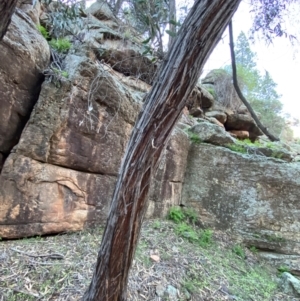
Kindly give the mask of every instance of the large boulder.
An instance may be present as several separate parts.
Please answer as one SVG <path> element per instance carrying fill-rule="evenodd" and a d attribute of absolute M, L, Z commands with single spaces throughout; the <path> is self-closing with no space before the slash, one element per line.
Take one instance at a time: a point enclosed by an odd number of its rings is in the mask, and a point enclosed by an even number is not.
<path fill-rule="evenodd" d="M 95 223 L 102 223 L 106 220 L 116 178 L 113 176 L 89 173 L 60 167 L 55 165 L 40 162 L 20 154 L 11 154 L 7 160 L 0 178 L 0 202 L 1 206 L 0 215 L 0 236 L 6 238 L 16 238 L 55 233 L 80 230 L 86 226 Z"/>
<path fill-rule="evenodd" d="M 237 153 L 222 147 L 217 147 L 207 144 L 193 144 L 188 155 L 188 161 L 182 195 L 182 203 L 194 206 L 199 213 L 202 223 L 207 227 L 214 227 L 225 230 L 229 229 L 238 235 L 242 236 L 245 243 L 262 250 L 286 254 L 300 255 L 300 165 L 296 163 L 284 163 L 283 161 L 255 155 L 249 155 Z"/>
<path fill-rule="evenodd" d="M 231 114 L 227 116 L 227 119 L 224 125 L 225 125 L 226 130 L 230 131 L 233 130 L 245 131 L 249 132 L 249 136 L 251 139 L 255 139 L 259 136 L 263 135 L 263 134 L 256 124 L 252 117 L 244 114 Z"/>
<path fill-rule="evenodd" d="M 231 136 L 231 135 L 226 132 L 225 129 L 215 124 L 210 123 L 208 122 L 203 121 L 198 124 L 192 127 L 189 131 L 199 137 L 200 141 L 216 145 L 221 145 L 225 146 L 225 145 L 234 143 L 234 139 Z"/>
<path fill-rule="evenodd" d="M 78 230 L 95 223 L 102 224 L 107 217 L 109 205 L 123 154 L 132 129 L 141 107 L 143 96 L 150 86 L 136 79 L 126 78 L 108 66 L 100 63 L 96 64 L 97 58 L 91 53 L 83 53 L 75 49 L 65 59 L 65 71 L 69 74 L 68 79 L 61 78 L 59 83 L 53 83 L 48 80 L 44 82 L 39 99 L 23 132 L 18 145 L 14 149 L 12 154 L 8 158 L 1 173 L 0 196 L 1 215 L 0 220 L 0 236 L 10 238 Z"/>
<path fill-rule="evenodd" d="M 43 72 L 49 64 L 50 54 L 48 43 L 38 31 L 32 20 L 23 12 L 19 9 L 17 9 L 8 28 L 8 31 L 0 43 L 0 144 L 0 150 L 1 156 L 6 157 L 14 146 L 17 144 L 22 131 L 28 119 L 32 109 L 38 98 L 42 83 L 44 79 Z"/>

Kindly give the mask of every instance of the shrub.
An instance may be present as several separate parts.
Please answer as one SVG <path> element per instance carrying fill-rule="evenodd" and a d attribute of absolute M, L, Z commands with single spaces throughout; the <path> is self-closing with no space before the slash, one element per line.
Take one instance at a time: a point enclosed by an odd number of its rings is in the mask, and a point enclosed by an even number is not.
<path fill-rule="evenodd" d="M 232 249 L 233 252 L 238 256 L 244 259 L 246 257 L 245 254 L 244 250 L 243 249 L 240 245 L 235 245 Z"/>
<path fill-rule="evenodd" d="M 182 222 L 185 218 L 185 216 L 182 210 L 179 206 L 174 207 L 170 208 L 170 210 L 168 216 L 169 219 L 172 220 L 177 223 Z"/>
<path fill-rule="evenodd" d="M 51 47 L 61 53 L 65 53 L 66 52 L 70 49 L 71 45 L 71 42 L 68 40 L 64 38 L 60 38 L 62 39 L 52 39 L 49 43 Z"/>
<path fill-rule="evenodd" d="M 281 266 L 277 268 L 278 272 L 281 274 L 285 272 L 290 272 L 290 268 L 286 266 Z"/>
<path fill-rule="evenodd" d="M 49 33 L 45 27 L 41 25 L 37 25 L 37 27 L 38 31 L 42 34 L 44 38 L 48 40 L 50 38 Z"/>
<path fill-rule="evenodd" d="M 207 229 L 203 230 L 200 234 L 199 239 L 199 245 L 202 247 L 206 247 L 210 245 L 212 241 L 212 237 L 213 231 L 209 229 Z"/>

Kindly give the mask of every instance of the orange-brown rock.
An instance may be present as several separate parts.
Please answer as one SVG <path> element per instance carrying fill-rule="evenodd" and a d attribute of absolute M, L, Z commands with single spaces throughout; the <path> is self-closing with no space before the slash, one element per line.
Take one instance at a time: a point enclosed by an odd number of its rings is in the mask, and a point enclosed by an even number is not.
<path fill-rule="evenodd" d="M 36 26 L 28 16 L 19 9 L 13 16 L 7 32 L 0 44 L 0 145 L 0 152 L 6 156 L 8 155 L 13 146 L 17 144 L 22 131 L 28 119 L 32 109 L 38 98 L 42 82 L 44 77 L 43 72 L 48 65 L 50 57 L 49 47 L 47 42 L 36 28 Z"/>
<path fill-rule="evenodd" d="M 249 132 L 247 131 L 240 131 L 236 130 L 232 130 L 228 132 L 233 135 L 235 137 L 239 139 L 244 139 L 249 138 Z"/>
<path fill-rule="evenodd" d="M 0 178 L 0 236 L 4 238 L 15 238 L 79 230 L 88 225 L 97 224 L 106 221 L 108 209 L 112 195 L 114 185 L 116 178 L 112 176 L 81 172 L 37 161 L 19 154 L 11 154 L 6 162 Z"/>

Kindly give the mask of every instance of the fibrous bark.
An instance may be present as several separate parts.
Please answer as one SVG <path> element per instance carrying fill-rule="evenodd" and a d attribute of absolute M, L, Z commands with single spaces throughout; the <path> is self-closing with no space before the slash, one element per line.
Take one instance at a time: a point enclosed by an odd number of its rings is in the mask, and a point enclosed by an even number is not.
<path fill-rule="evenodd" d="M 233 32 L 232 25 L 232 21 L 230 21 L 229 26 L 230 49 L 232 66 L 232 70 L 233 84 L 236 91 L 240 99 L 247 108 L 251 115 L 251 116 L 254 120 L 261 131 L 272 141 L 279 141 L 279 138 L 276 137 L 269 132 L 267 128 L 263 126 L 263 125 L 258 118 L 251 106 L 247 100 L 244 96 L 239 87 L 237 77 L 236 63 L 234 49 Z"/>
<path fill-rule="evenodd" d="M 151 175 L 155 171 L 158 161 L 172 130 L 178 119 L 189 95 L 197 82 L 202 68 L 236 10 L 241 0 L 196 0 L 190 12 L 181 28 L 167 57 L 163 62 L 158 73 L 152 89 L 147 96 L 144 106 L 139 116 L 133 131 L 124 157 L 115 189 L 110 212 L 103 236 L 94 274 L 90 285 L 82 300 L 88 301 L 125 301 L 129 269 L 131 265 L 138 239 L 144 214 L 147 207 L 147 197 Z"/>
<path fill-rule="evenodd" d="M 4 0 L 0 1 L 0 41 L 2 40 L 6 32 L 11 20 L 12 15 L 14 12 L 17 2 L 17 0 Z"/>

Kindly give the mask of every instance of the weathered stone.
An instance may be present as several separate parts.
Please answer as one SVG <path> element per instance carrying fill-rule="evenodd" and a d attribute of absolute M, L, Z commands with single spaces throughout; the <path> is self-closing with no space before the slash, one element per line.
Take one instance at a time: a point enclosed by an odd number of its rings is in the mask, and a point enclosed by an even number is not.
<path fill-rule="evenodd" d="M 187 162 L 187 158 L 190 144 L 190 141 L 186 133 L 177 126 L 173 132 L 166 149 L 163 154 L 157 171 L 152 181 L 149 196 L 149 205 L 147 213 L 147 217 L 162 217 L 166 216 L 170 207 L 180 204 L 182 187 L 184 180 L 184 176 Z"/>
<path fill-rule="evenodd" d="M 201 108 L 207 109 L 212 107 L 214 104 L 214 98 L 211 94 L 211 93 L 206 90 L 203 86 L 199 86 L 198 88 L 200 89 L 201 93 Z"/>
<path fill-rule="evenodd" d="M 235 137 L 239 139 L 244 139 L 249 138 L 249 132 L 247 131 L 231 130 L 232 131 L 227 131 Z"/>
<path fill-rule="evenodd" d="M 282 290 L 285 294 L 289 294 L 298 297 L 300 297 L 300 280 L 295 277 L 289 273 L 288 272 L 284 272 L 281 276 L 280 286 Z"/>
<path fill-rule="evenodd" d="M 224 124 L 226 122 L 227 118 L 227 117 L 226 113 L 225 113 L 221 111 L 209 111 L 205 113 L 205 116 L 210 117 L 216 118 L 220 123 Z"/>
<path fill-rule="evenodd" d="M 201 123 L 194 126 L 190 129 L 190 131 L 198 135 L 201 141 L 204 142 L 216 145 L 225 145 L 229 144 L 234 143 L 234 139 L 221 127 L 217 125 L 209 123 L 210 122 L 201 122 Z"/>
<path fill-rule="evenodd" d="M 54 233 L 79 230 L 89 225 L 98 224 L 106 220 L 116 178 L 112 176 L 86 173 L 76 171 L 48 164 L 44 164 L 24 156 L 15 154 L 11 154 L 7 159 L 0 178 L 0 202 L 1 206 L 0 215 L 0 236 L 4 238 L 15 238 Z"/>
<path fill-rule="evenodd" d="M 213 117 L 206 117 L 205 120 L 207 120 L 212 123 L 219 126 L 220 127 L 225 128 L 224 125 L 215 118 Z"/>
<path fill-rule="evenodd" d="M 300 276 L 300 255 L 289 255 L 271 252 L 265 251 L 264 250 L 260 252 L 258 249 L 258 255 L 265 260 L 269 261 L 272 265 L 277 267 L 278 268 L 284 266 L 288 268 L 289 272 L 293 275 Z"/>
<path fill-rule="evenodd" d="M 200 214 L 202 223 L 209 227 L 216 227 L 220 229 L 230 229 L 235 233 L 242 236 L 245 243 L 250 246 L 254 246 L 259 249 L 273 251 L 278 253 L 300 255 L 300 205 L 299 201 L 300 181 L 300 165 L 296 163 L 283 163 L 283 161 L 259 156 L 238 154 L 227 149 L 206 144 L 193 144 L 190 149 L 182 195 L 182 204 L 195 206 Z"/>
<path fill-rule="evenodd" d="M 245 105 L 241 105 L 237 110 L 237 113 L 240 114 L 250 114 L 246 106 Z"/>
<path fill-rule="evenodd" d="M 118 79 L 118 74 L 110 68 L 106 69 L 101 64 L 98 68 L 91 60 L 84 57 L 70 54 L 66 61 L 69 80 L 62 83 L 61 87 L 56 87 L 50 83 L 44 83 L 39 100 L 23 133 L 19 144 L 16 149 L 18 153 L 36 160 L 81 171 L 113 175 L 117 174 L 126 145 L 141 105 L 141 97 L 130 93 L 131 89 L 121 83 Z M 73 81 L 73 85 L 69 85 L 69 81 Z"/>
<path fill-rule="evenodd" d="M 149 56 L 143 55 L 144 50 L 139 40 L 136 39 L 134 33 L 129 27 L 126 32 L 126 26 L 123 24 L 118 24 L 111 19 L 107 21 L 103 20 L 101 21 L 93 18 L 89 18 L 89 33 L 86 37 L 85 44 L 86 49 L 93 49 L 96 55 L 98 60 L 106 63 L 112 67 L 115 70 L 126 76 L 133 76 L 146 82 L 151 85 L 156 69 L 157 71 L 157 65 L 152 61 L 153 57 Z M 96 6 L 101 4 L 95 3 Z"/>
<path fill-rule="evenodd" d="M 261 154 L 268 157 L 271 157 L 283 160 L 287 162 L 291 162 L 293 159 L 293 157 L 291 153 L 281 148 L 275 148 L 261 147 L 257 147 L 255 151 L 257 154 Z"/>
<path fill-rule="evenodd" d="M 262 133 L 255 123 L 251 116 L 240 114 L 231 114 L 233 115 L 228 115 L 227 120 L 225 123 L 225 127 L 227 131 L 235 130 L 248 131 L 249 133 L 249 137 L 254 139 L 261 135 L 262 135 Z"/>
<path fill-rule="evenodd" d="M 69 78 L 56 86 L 48 81 L 44 83 L 40 96 L 19 142 L 3 167 L 0 186 L 0 236 L 12 238 L 82 229 L 86 225 L 92 224 L 96 221 L 101 224 L 106 218 L 116 178 L 128 139 L 140 109 L 142 100 L 146 86 L 136 79 L 138 87 L 133 93 L 133 81 L 129 79 L 121 81 L 120 78 L 125 77 L 103 64 L 98 65 L 91 59 L 84 55 L 69 54 L 65 61 Z"/>
<path fill-rule="evenodd" d="M 27 0 L 19 0 L 17 4 L 18 9 L 19 8 L 28 15 L 35 24 L 40 24 L 39 19 L 41 12 L 41 5 L 39 1 Z M 33 4 L 34 2 L 34 6 Z"/>
<path fill-rule="evenodd" d="M 25 13 L 18 9 L 13 16 L 7 33 L 4 38 L 0 43 L 0 144 L 0 150 L 3 154 L 8 155 L 13 146 L 17 144 L 22 131 L 28 119 L 32 109 L 39 96 L 41 84 L 44 78 L 43 71 L 48 65 L 50 57 L 49 47 L 47 42 L 37 30 L 35 25 Z"/>

